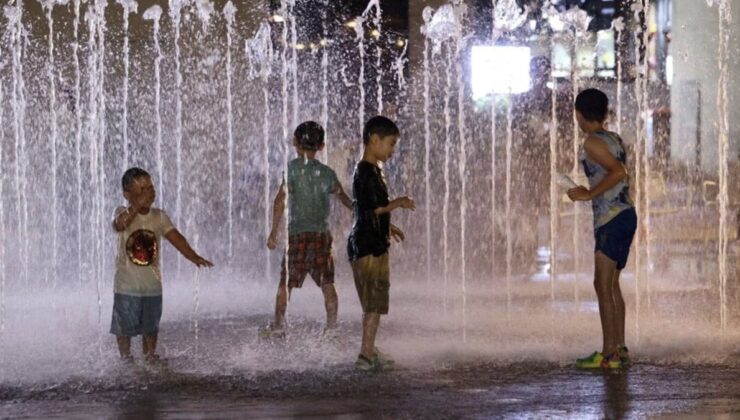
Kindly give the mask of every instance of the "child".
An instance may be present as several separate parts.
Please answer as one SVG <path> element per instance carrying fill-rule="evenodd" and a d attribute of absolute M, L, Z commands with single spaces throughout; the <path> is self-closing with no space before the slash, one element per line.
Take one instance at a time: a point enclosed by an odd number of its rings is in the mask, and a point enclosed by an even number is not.
<path fill-rule="evenodd" d="M 619 368 L 629 362 L 628 350 L 625 344 L 625 306 L 619 283 L 620 272 L 626 265 L 632 240 L 637 226 L 637 215 L 629 194 L 626 152 L 619 134 L 606 131 L 605 125 L 608 109 L 608 97 L 598 89 L 586 89 L 577 96 L 575 106 L 578 125 L 587 135 L 583 148 L 582 164 L 589 181 L 590 190 L 581 186 L 568 190 L 568 196 L 574 201 L 592 201 L 595 242 L 595 274 L 594 283 L 598 299 L 603 336 L 603 349 L 577 361 L 577 366 L 583 368 Z"/>
<path fill-rule="evenodd" d="M 416 206 L 410 197 L 400 197 L 389 201 L 388 189 L 380 165 L 391 157 L 400 135 L 399 130 L 395 123 L 389 119 L 381 116 L 376 116 L 366 122 L 363 132 L 364 151 L 362 159 L 356 166 L 353 179 L 354 215 L 355 220 L 348 241 L 348 255 L 352 266 L 355 283 L 363 312 L 363 328 L 362 345 L 355 367 L 360 370 L 390 369 L 393 365 L 393 360 L 379 351 L 375 346 L 375 339 L 379 324 L 381 314 L 387 314 L 389 306 L 389 256 L 390 236 L 401 242 L 405 237 L 400 229 L 390 223 L 391 212 L 398 208 L 414 210 Z"/>
<path fill-rule="evenodd" d="M 287 261 L 285 255 L 282 264 L 281 276 L 276 299 L 275 319 L 269 327 L 259 332 L 264 338 L 273 335 L 279 337 L 284 336 L 284 326 L 287 304 L 293 288 L 301 288 L 306 275 L 310 273 L 314 281 L 321 289 L 324 296 L 327 315 L 325 335 L 334 335 L 337 322 L 338 300 L 334 284 L 334 263 L 332 253 L 332 237 L 328 229 L 327 222 L 330 211 L 330 195 L 334 194 L 346 208 L 351 209 L 351 201 L 344 191 L 333 170 L 315 159 L 316 154 L 324 147 L 324 130 L 317 122 L 309 121 L 299 125 L 294 132 L 293 144 L 299 156 L 288 164 L 287 189 L 289 212 Z M 272 227 L 267 242 L 267 248 L 276 249 L 279 227 L 285 207 L 286 189 L 284 180 L 279 189 L 274 201 Z"/>
<path fill-rule="evenodd" d="M 198 255 L 172 224 L 168 216 L 162 209 L 151 208 L 156 196 L 150 175 L 143 169 L 132 167 L 125 172 L 122 179 L 123 195 L 129 203 L 129 207 L 120 207 L 116 209 L 112 227 L 119 233 L 119 246 L 114 283 L 114 302 L 110 332 L 116 336 L 121 358 L 128 362 L 134 361 L 131 355 L 131 337 L 143 334 L 143 354 L 147 363 L 160 361 L 156 351 L 157 337 L 162 310 L 162 282 L 159 264 L 161 252 L 161 237 L 165 237 L 182 255 L 199 267 L 213 267 L 212 263 Z"/>

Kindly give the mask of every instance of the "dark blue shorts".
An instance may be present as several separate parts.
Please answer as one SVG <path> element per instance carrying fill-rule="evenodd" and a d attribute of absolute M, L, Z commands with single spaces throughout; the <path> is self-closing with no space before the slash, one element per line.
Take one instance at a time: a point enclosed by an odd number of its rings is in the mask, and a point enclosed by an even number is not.
<path fill-rule="evenodd" d="M 610 221 L 596 230 L 595 235 L 595 252 L 600 251 L 608 257 L 616 262 L 618 270 L 622 270 L 626 265 L 629 256 L 630 248 L 637 226 L 637 216 L 634 208 L 630 208 L 622 211 Z"/>
<path fill-rule="evenodd" d="M 153 335 L 157 333 L 159 329 L 159 324 L 162 313 L 162 296 L 136 296 L 120 294 L 114 294 L 114 299 L 112 319 L 110 333 L 119 336 Z"/>

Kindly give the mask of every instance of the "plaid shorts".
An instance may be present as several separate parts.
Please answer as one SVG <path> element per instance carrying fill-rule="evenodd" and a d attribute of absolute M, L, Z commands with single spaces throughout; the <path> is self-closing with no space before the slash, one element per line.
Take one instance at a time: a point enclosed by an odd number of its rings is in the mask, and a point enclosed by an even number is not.
<path fill-rule="evenodd" d="M 289 235 L 289 245 L 287 253 L 287 264 L 285 256 L 282 263 L 280 286 L 284 286 L 286 281 L 286 267 L 289 273 L 287 281 L 290 288 L 301 288 L 307 274 L 310 274 L 316 284 L 320 287 L 324 285 L 334 283 L 334 263 L 332 253 L 332 235 L 327 232 L 305 232 Z"/>

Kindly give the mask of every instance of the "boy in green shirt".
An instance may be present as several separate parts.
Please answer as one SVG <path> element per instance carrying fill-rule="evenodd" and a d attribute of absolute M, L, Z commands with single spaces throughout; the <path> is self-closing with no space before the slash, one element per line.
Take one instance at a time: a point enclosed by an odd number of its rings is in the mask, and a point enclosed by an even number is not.
<path fill-rule="evenodd" d="M 275 319 L 269 327 L 260 333 L 264 336 L 284 336 L 284 327 L 287 304 L 293 288 L 300 288 L 307 274 L 310 274 L 314 281 L 321 289 L 324 296 L 327 317 L 325 333 L 331 334 L 336 327 L 337 320 L 338 300 L 334 284 L 334 263 L 332 253 L 332 236 L 328 229 L 327 221 L 330 211 L 330 195 L 334 193 L 347 209 L 352 209 L 352 201 L 344 192 L 334 170 L 315 159 L 316 154 L 324 148 L 324 130 L 317 122 L 309 121 L 299 125 L 294 132 L 293 144 L 299 156 L 288 164 L 287 179 L 282 182 L 274 201 L 272 227 L 267 242 L 267 247 L 272 250 L 277 247 L 277 238 L 280 224 L 285 208 L 286 194 L 289 208 L 288 233 L 288 248 L 282 262 L 281 276 L 276 298 Z"/>

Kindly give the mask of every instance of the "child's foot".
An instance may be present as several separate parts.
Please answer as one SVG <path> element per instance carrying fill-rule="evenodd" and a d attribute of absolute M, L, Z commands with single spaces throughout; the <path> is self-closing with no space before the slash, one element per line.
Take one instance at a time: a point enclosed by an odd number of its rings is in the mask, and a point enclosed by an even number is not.
<path fill-rule="evenodd" d="M 355 363 L 355 369 L 363 371 L 374 371 L 380 369 L 380 362 L 378 359 L 377 355 L 372 358 L 368 358 L 360 353 Z"/>
<path fill-rule="evenodd" d="M 272 324 L 269 324 L 268 326 L 260 328 L 258 334 L 259 338 L 267 340 L 274 339 L 285 339 L 286 335 L 286 332 L 283 326 L 277 327 Z"/>
<path fill-rule="evenodd" d="M 621 363 L 625 366 L 631 364 L 631 360 L 629 355 L 629 351 L 627 347 L 623 345 L 619 347 L 619 354 Z"/>
<path fill-rule="evenodd" d="M 392 369 L 395 365 L 395 361 L 392 357 L 387 354 L 383 352 L 376 346 L 374 349 L 376 356 L 381 364 L 384 370 L 388 370 Z"/>
<path fill-rule="evenodd" d="M 603 357 L 600 352 L 596 351 L 591 354 L 591 355 L 581 358 L 576 359 L 576 366 L 579 368 L 594 368 L 600 366 L 600 362 Z M 591 366 L 593 365 L 599 365 L 597 366 Z"/>
<path fill-rule="evenodd" d="M 145 362 L 147 365 L 154 366 L 161 366 L 166 365 L 166 361 L 158 355 L 156 354 L 150 354 L 145 356 Z"/>
<path fill-rule="evenodd" d="M 622 364 L 619 351 L 618 351 L 606 356 L 602 362 L 601 367 L 605 369 L 622 369 Z"/>
<path fill-rule="evenodd" d="M 340 339 L 340 335 L 339 331 L 337 327 L 333 327 L 331 328 L 327 327 L 323 330 L 321 338 L 322 343 L 323 342 L 336 342 Z"/>
<path fill-rule="evenodd" d="M 598 351 L 584 358 L 577 359 L 576 366 L 583 369 L 595 369 L 599 368 L 608 369 L 617 369 L 621 368 L 621 363 L 619 359 L 619 354 L 615 353 L 606 357 L 602 353 Z"/>
<path fill-rule="evenodd" d="M 132 355 L 128 355 L 124 356 L 121 356 L 120 359 L 123 365 L 133 365 L 134 363 L 134 359 Z"/>

